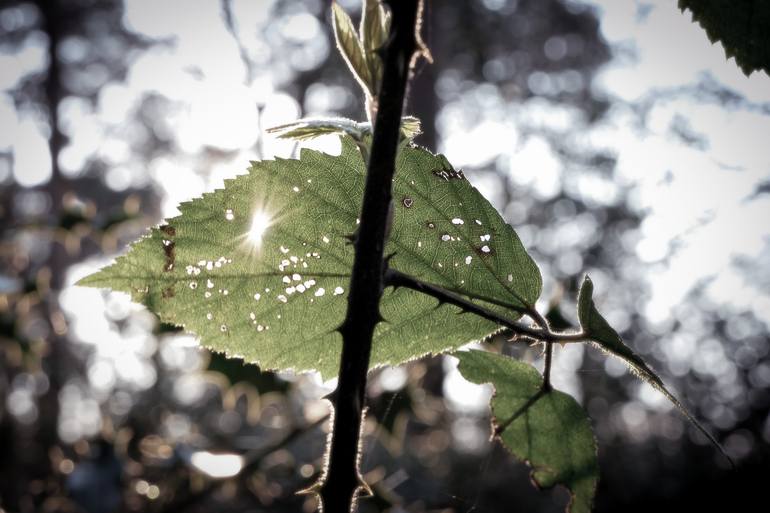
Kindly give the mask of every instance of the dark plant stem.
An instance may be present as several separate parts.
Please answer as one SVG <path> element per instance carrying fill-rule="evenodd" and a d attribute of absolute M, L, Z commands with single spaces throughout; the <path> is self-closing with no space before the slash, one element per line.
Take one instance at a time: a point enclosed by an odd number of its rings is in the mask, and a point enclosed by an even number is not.
<path fill-rule="evenodd" d="M 327 513 L 345 513 L 354 510 L 356 494 L 362 482 L 358 467 L 360 440 L 360 431 L 373 333 L 376 325 L 380 321 L 379 304 L 383 287 L 383 261 L 387 218 L 392 192 L 392 181 L 395 170 L 395 159 L 399 141 L 400 123 L 410 66 L 416 47 L 415 32 L 419 0 L 388 1 L 392 16 L 390 33 L 383 52 L 383 76 L 378 101 L 378 111 L 374 126 L 371 152 L 369 160 L 352 272 L 346 317 L 339 329 L 343 342 L 330 446 L 328 452 L 328 465 L 320 484 L 321 509 Z"/>
<path fill-rule="evenodd" d="M 466 298 L 436 285 L 430 284 L 394 269 L 388 269 L 385 275 L 386 285 L 391 286 L 408 288 L 434 297 L 443 303 L 451 304 L 460 307 L 463 311 L 474 314 L 499 324 L 511 330 L 514 334 L 545 342 L 558 342 L 562 343 L 577 342 L 584 342 L 588 340 L 583 332 L 567 333 L 552 332 L 547 327 L 533 328 L 519 322 L 513 321 Z"/>
<path fill-rule="evenodd" d="M 552 388 L 550 378 L 553 354 L 553 340 L 544 340 L 544 365 L 542 391 L 548 393 Z M 545 316 L 544 316 L 534 308 L 530 308 L 528 313 L 537 324 L 543 329 L 550 332 L 550 324 Z"/>
<path fill-rule="evenodd" d="M 552 388 L 550 380 L 550 375 L 552 364 L 553 346 L 553 342 L 545 342 L 545 357 L 543 375 L 544 380 L 542 386 L 542 390 L 545 392 L 549 392 Z"/>

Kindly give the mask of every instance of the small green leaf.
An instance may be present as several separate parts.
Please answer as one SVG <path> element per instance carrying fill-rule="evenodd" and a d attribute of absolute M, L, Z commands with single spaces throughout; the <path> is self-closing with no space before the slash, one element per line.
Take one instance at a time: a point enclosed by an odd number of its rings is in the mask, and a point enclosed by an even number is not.
<path fill-rule="evenodd" d="M 382 77 L 382 61 L 377 51 L 383 46 L 387 37 L 387 32 L 385 11 L 380 0 L 365 0 L 362 7 L 362 17 L 359 31 L 361 35 L 363 48 L 374 86 L 377 87 Z"/>
<path fill-rule="evenodd" d="M 679 0 L 679 8 L 683 11 L 688 8 L 692 13 L 693 20 L 698 22 L 706 31 L 711 43 L 721 42 L 725 50 L 727 58 L 735 57 L 737 63 L 747 76 L 756 70 L 763 70 L 770 76 L 770 6 L 770 2 L 763 0 Z"/>
<path fill-rule="evenodd" d="M 594 341 L 600 348 L 620 358 L 641 378 L 659 391 L 702 433 L 732 462 L 715 438 L 689 412 L 685 407 L 666 387 L 662 380 L 646 363 L 643 359 L 624 343 L 619 334 L 613 329 L 596 308 L 593 299 L 593 284 L 590 278 L 586 275 L 580 289 L 578 297 L 578 318 L 581 326 L 587 337 Z"/>
<path fill-rule="evenodd" d="M 375 52 L 383 45 L 387 37 L 388 23 L 385 12 L 380 0 L 365 0 L 362 9 L 362 16 L 360 28 L 360 32 L 362 36 L 364 50 L 368 52 Z"/>
<path fill-rule="evenodd" d="M 406 139 L 411 140 L 413 139 L 422 133 L 421 122 L 418 118 L 411 116 L 403 116 L 401 122 L 401 130 L 402 134 Z"/>
<path fill-rule="evenodd" d="M 152 230 L 112 265 L 82 280 L 79 284 L 124 291 L 159 315 L 162 320 L 198 334 L 205 346 L 258 364 L 264 369 L 318 370 L 327 378 L 337 374 L 342 339 L 336 330 L 344 318 L 354 250 L 347 237 L 356 230 L 366 170 L 358 145 L 349 137 L 342 137 L 342 155 L 334 156 L 304 149 L 299 160 L 254 161 L 248 174 L 227 181 L 225 187 L 180 205 L 181 215 Z M 487 201 L 458 172 L 446 170 L 441 158 L 403 141 L 399 150 L 394 188 L 394 222 L 386 252 L 395 254 L 391 266 L 472 297 L 484 297 L 491 301 L 490 307 L 516 318 L 516 311 L 534 303 L 540 293 L 540 273 L 513 231 Z M 371 365 L 399 364 L 410 359 L 454 349 L 470 341 L 486 337 L 498 328 L 494 323 L 471 315 L 457 315 L 460 309 L 411 290 L 387 288 L 379 305 L 384 320 L 375 329 Z"/>
<path fill-rule="evenodd" d="M 344 59 L 357 81 L 358 81 L 368 97 L 376 97 L 376 89 L 368 66 L 367 61 L 361 41 L 359 39 L 352 21 L 346 12 L 336 3 L 336 2 L 332 2 L 332 20 L 336 43 L 338 48 Z"/>
<path fill-rule="evenodd" d="M 496 388 L 491 407 L 498 429 L 503 428 L 500 437 L 504 445 L 512 454 L 532 467 L 532 478 L 539 487 L 550 488 L 558 484 L 565 485 L 570 491 L 572 499 L 567 509 L 573 513 L 590 513 L 599 473 L 596 444 L 588 417 L 583 409 L 570 395 L 554 390 L 543 392 L 542 387 L 543 380 L 539 373 L 529 365 L 505 356 L 481 351 L 455 352 L 460 361 L 459 370 L 466 379 L 477 384 L 490 383 Z"/>

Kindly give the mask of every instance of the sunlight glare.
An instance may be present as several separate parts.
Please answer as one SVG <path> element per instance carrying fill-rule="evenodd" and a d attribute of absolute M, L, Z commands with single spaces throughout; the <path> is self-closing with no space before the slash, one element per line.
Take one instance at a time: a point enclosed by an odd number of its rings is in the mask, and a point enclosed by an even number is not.
<path fill-rule="evenodd" d="M 257 249 L 261 246 L 263 236 L 271 224 L 271 218 L 264 210 L 257 210 L 252 217 L 252 222 L 247 237 L 249 243 Z"/>

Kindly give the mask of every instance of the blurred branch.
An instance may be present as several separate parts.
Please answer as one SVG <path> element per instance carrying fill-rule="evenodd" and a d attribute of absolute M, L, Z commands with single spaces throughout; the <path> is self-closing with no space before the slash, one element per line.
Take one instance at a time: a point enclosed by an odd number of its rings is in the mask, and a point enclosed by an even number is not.
<path fill-rule="evenodd" d="M 239 54 L 246 70 L 246 76 L 245 83 L 247 86 L 251 85 L 255 75 L 254 70 L 254 65 L 249 56 L 246 48 L 238 32 L 232 9 L 232 0 L 221 0 L 223 21 L 227 30 L 232 36 L 238 48 Z"/>
<path fill-rule="evenodd" d="M 330 415 L 328 414 L 306 426 L 296 426 L 285 436 L 274 444 L 267 447 L 252 451 L 245 455 L 245 463 L 238 475 L 245 476 L 257 470 L 264 459 L 273 453 L 288 446 L 301 436 L 320 427 L 328 420 Z M 229 481 L 227 480 L 221 480 L 215 481 L 211 480 L 205 487 L 194 493 L 184 496 L 179 500 L 168 504 L 163 508 L 162 513 L 173 513 L 180 512 L 189 507 L 206 499 L 221 488 Z"/>

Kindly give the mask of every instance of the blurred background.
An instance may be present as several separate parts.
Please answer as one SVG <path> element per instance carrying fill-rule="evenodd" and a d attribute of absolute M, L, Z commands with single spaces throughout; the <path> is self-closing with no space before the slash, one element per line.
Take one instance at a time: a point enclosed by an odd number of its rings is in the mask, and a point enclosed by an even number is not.
<path fill-rule="evenodd" d="M 321 469 L 328 407 L 320 398 L 331 389 L 316 376 L 260 373 L 256 367 L 198 349 L 195 338 L 169 327 L 119 293 L 72 287 L 73 282 L 106 263 L 161 218 L 176 214 L 176 203 L 223 185 L 223 180 L 245 171 L 249 160 L 296 154 L 295 144 L 264 135 L 264 129 L 305 116 L 364 117 L 360 92 L 334 48 L 326 0 L 260 0 L 2 0 L 0 8 L 0 512 L 314 511 L 314 500 L 294 493 L 312 483 Z M 555 350 L 554 385 L 576 397 L 590 413 L 598 440 L 601 473 L 596 511 L 708 510 L 719 502 L 760 498 L 770 471 L 770 224 L 770 77 L 758 72 L 747 78 L 672 1 L 482 0 L 459 2 L 427 0 L 424 35 L 436 63 L 418 65 L 407 112 L 422 118 L 424 133 L 417 142 L 447 155 L 511 222 L 541 267 L 546 282 L 541 307 L 560 323 L 573 323 L 576 289 L 585 271 L 594 279 L 601 311 L 716 436 L 737 463 L 736 471 L 656 392 L 629 374 L 623 364 L 577 344 Z M 450 356 L 372 372 L 362 466 L 376 496 L 360 503 L 360 512 L 433 512 L 562 511 L 569 498 L 563 489 L 539 492 L 529 483 L 527 468 L 489 440 L 488 387 L 465 383 Z M 540 351 L 498 341 L 504 351 L 541 366 Z M 339 1 L 357 21 L 360 1 Z M 333 152 L 337 142 L 321 138 L 311 146 Z"/>

